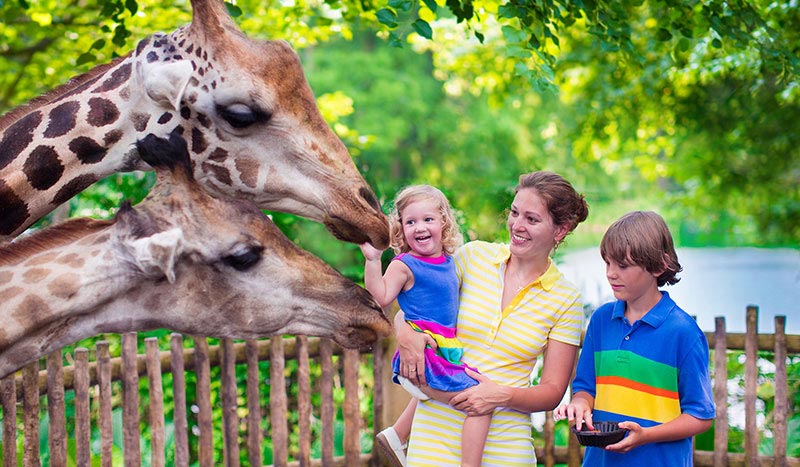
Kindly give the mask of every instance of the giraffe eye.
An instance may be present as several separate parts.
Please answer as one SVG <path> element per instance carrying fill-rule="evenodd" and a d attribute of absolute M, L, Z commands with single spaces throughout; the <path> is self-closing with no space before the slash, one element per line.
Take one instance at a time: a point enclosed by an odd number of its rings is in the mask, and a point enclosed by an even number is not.
<path fill-rule="evenodd" d="M 263 255 L 263 246 L 249 246 L 244 249 L 222 258 L 223 263 L 239 271 L 245 271 L 252 268 L 254 266 L 260 261 Z"/>
<path fill-rule="evenodd" d="M 244 104 L 239 103 L 228 106 L 217 105 L 217 111 L 220 116 L 234 128 L 246 128 L 258 122 L 265 122 L 269 120 L 272 115 L 262 110 L 252 108 Z"/>

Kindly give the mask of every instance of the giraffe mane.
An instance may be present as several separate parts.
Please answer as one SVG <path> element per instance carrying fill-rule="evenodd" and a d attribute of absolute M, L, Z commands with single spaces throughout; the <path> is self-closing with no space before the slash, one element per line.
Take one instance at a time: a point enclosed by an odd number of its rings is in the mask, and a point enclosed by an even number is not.
<path fill-rule="evenodd" d="M 0 131 L 6 129 L 9 124 L 17 120 L 24 115 L 48 103 L 56 100 L 60 97 L 67 94 L 80 87 L 95 80 L 107 71 L 126 59 L 131 55 L 132 51 L 125 55 L 117 58 L 110 62 L 101 64 L 82 74 L 72 78 L 65 83 L 44 94 L 37 97 L 24 104 L 13 109 L 0 117 Z"/>
<path fill-rule="evenodd" d="M 35 232 L 5 245 L 0 246 L 0 266 L 13 265 L 18 263 L 34 254 L 57 247 L 82 238 L 87 235 L 96 232 L 114 224 L 116 220 L 101 220 L 86 218 L 75 218 Z"/>

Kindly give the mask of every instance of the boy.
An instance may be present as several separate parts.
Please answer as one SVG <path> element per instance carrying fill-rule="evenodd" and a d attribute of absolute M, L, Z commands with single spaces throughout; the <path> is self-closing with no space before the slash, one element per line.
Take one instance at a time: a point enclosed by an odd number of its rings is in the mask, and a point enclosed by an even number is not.
<path fill-rule="evenodd" d="M 708 345 L 705 336 L 692 317 L 676 305 L 667 292 L 659 291 L 660 286 L 676 284 L 680 279 L 676 276 L 681 270 L 669 230 L 662 217 L 653 212 L 634 211 L 625 215 L 608 229 L 601 242 L 601 255 L 606 264 L 606 274 L 616 300 L 599 307 L 590 318 L 573 385 L 573 398 L 569 404 L 558 407 L 553 414 L 556 419 L 566 418 L 580 429 L 583 423 L 593 430 L 593 420 L 620 422 L 618 427 L 630 430 L 622 441 L 604 448 L 586 447 L 583 466 L 692 466 L 692 437 L 709 429 L 715 413 L 708 367 Z"/>

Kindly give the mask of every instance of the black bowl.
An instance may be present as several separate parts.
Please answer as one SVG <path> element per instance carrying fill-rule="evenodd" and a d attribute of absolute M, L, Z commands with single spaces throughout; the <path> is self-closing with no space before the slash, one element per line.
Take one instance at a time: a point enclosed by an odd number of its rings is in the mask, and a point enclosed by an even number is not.
<path fill-rule="evenodd" d="M 584 423 L 580 431 L 576 430 L 574 424 L 570 430 L 575 434 L 580 444 L 584 446 L 600 447 L 604 447 L 608 445 L 617 443 L 623 439 L 628 430 L 619 428 L 617 422 L 594 421 L 593 425 L 595 430 L 590 430 Z"/>

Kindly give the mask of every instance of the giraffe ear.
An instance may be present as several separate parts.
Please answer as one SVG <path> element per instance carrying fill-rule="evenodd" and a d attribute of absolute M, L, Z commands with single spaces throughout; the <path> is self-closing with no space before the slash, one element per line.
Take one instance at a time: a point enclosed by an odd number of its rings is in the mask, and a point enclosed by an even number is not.
<path fill-rule="evenodd" d="M 174 283 L 176 279 L 175 272 L 175 266 L 182 252 L 183 236 L 182 230 L 177 227 L 166 231 L 160 232 L 148 237 L 138 239 L 132 242 L 132 251 L 135 264 L 142 272 L 149 276 L 165 277 L 170 283 Z"/>
<path fill-rule="evenodd" d="M 145 89 L 149 97 L 155 101 L 174 110 L 179 110 L 181 101 L 185 90 L 193 73 L 193 68 L 191 64 L 188 60 L 181 60 L 173 62 L 163 62 L 155 61 L 151 63 L 143 63 L 141 67 L 141 72 Z"/>

